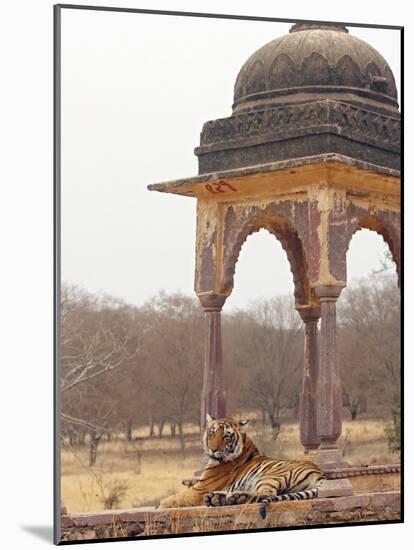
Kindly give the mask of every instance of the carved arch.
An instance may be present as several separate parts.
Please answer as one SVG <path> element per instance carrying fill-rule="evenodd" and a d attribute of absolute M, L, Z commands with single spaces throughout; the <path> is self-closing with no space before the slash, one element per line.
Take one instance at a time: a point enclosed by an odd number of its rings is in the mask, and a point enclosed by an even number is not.
<path fill-rule="evenodd" d="M 335 70 L 336 84 L 348 86 L 352 83 L 352 86 L 359 87 L 363 87 L 363 76 L 360 68 L 352 59 L 349 55 L 343 55 L 338 61 L 336 65 Z"/>
<path fill-rule="evenodd" d="M 329 85 L 331 82 L 331 74 L 329 64 L 326 58 L 317 52 L 313 52 L 307 57 L 303 61 L 301 65 L 301 78 L 304 85 Z"/>
<path fill-rule="evenodd" d="M 267 209 L 251 215 L 246 215 L 240 224 L 231 224 L 231 230 L 224 236 L 223 267 L 221 286 L 221 291 L 227 295 L 230 295 L 234 285 L 234 277 L 241 248 L 249 236 L 263 229 L 274 235 L 281 245 L 287 256 L 294 283 L 294 291 L 295 301 L 298 306 L 310 305 L 312 298 L 311 290 L 308 278 L 308 265 L 302 240 L 292 222 L 286 218 Z M 229 209 L 230 214 L 231 218 L 231 209 Z"/>
<path fill-rule="evenodd" d="M 269 83 L 269 89 L 275 89 L 282 86 L 287 88 L 297 86 L 297 74 L 298 72 L 294 63 L 288 55 L 283 53 L 276 57 L 271 63 L 268 75 Z"/>

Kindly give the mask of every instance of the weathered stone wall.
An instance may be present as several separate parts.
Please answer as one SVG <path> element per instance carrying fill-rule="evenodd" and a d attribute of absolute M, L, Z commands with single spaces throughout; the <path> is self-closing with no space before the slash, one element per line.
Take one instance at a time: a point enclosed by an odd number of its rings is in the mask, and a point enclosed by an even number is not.
<path fill-rule="evenodd" d="M 268 506 L 266 519 L 262 519 L 259 513 L 259 505 L 255 504 L 214 508 L 200 507 L 164 510 L 146 508 L 66 515 L 62 515 L 62 541 L 86 540 L 108 538 L 158 536 L 176 534 L 231 531 L 287 527 L 383 521 L 400 521 L 400 491 L 390 491 L 335 498 L 321 498 L 312 500 L 275 503 Z"/>
<path fill-rule="evenodd" d="M 350 480 L 354 494 L 361 494 L 378 491 L 382 492 L 391 491 L 395 491 L 400 489 L 400 473 L 394 473 L 392 474 L 381 474 L 368 476 L 364 475 L 352 477 Z"/>

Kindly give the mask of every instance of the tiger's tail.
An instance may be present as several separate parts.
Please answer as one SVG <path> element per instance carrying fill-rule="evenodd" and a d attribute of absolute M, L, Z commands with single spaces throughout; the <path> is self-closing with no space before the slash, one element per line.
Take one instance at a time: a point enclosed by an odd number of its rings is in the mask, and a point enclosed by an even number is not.
<path fill-rule="evenodd" d="M 259 511 L 262 518 L 265 519 L 266 515 L 266 507 L 269 503 L 274 502 L 288 501 L 295 500 L 305 500 L 310 499 L 317 498 L 318 494 L 318 488 L 314 488 L 298 492 L 272 496 L 267 496 L 261 499 L 260 503 L 260 507 Z"/>

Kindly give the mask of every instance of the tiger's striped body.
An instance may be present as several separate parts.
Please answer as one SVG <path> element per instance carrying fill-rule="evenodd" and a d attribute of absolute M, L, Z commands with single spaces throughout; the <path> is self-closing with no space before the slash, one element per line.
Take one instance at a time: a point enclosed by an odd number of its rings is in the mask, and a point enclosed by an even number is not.
<path fill-rule="evenodd" d="M 215 506 L 262 502 L 261 513 L 265 516 L 265 507 L 267 503 L 282 500 L 293 500 L 317 497 L 317 486 L 325 477 L 322 471 L 312 462 L 296 460 L 289 461 L 272 459 L 261 454 L 253 442 L 240 428 L 245 422 L 237 422 L 228 418 L 216 420 L 210 418 L 204 438 L 205 448 L 209 458 L 209 462 L 198 480 L 186 483 L 187 488 L 180 493 L 162 500 L 160 506 L 164 508 L 170 507 L 206 505 Z"/>

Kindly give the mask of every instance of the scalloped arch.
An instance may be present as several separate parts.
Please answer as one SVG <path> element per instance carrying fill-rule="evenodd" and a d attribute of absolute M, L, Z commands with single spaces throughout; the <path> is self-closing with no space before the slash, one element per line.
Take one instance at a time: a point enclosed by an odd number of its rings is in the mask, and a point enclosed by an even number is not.
<path fill-rule="evenodd" d="M 357 232 L 363 229 L 366 229 L 374 232 L 380 235 L 388 246 L 395 265 L 398 278 L 398 284 L 400 284 L 400 240 L 396 228 L 391 225 L 393 224 L 387 223 L 381 219 L 381 216 L 369 214 L 360 218 L 354 225 L 350 234 L 345 252 L 345 254 L 348 252 L 352 239 Z"/>
<path fill-rule="evenodd" d="M 248 217 L 239 228 L 236 235 L 232 235 L 231 241 L 225 243 L 223 262 L 222 291 L 228 295 L 231 294 L 234 284 L 234 277 L 238 260 L 242 246 L 246 241 L 249 236 L 263 229 L 265 229 L 277 239 L 286 253 L 291 272 L 293 276 L 295 301 L 297 305 L 305 306 L 311 303 L 311 291 L 308 276 L 308 270 L 305 250 L 301 238 L 291 222 L 286 218 L 267 212 L 262 212 L 253 219 Z"/>

